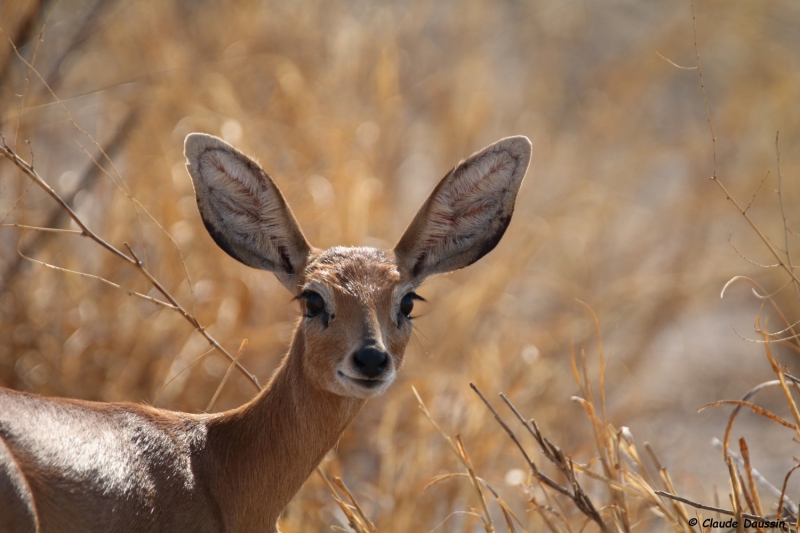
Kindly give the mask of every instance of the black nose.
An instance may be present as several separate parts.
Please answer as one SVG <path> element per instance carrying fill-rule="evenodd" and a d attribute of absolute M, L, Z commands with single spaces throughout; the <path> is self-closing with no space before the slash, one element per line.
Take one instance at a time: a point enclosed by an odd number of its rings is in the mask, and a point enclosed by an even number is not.
<path fill-rule="evenodd" d="M 388 363 L 388 357 L 386 353 L 373 347 L 368 347 L 358 350 L 353 357 L 355 366 L 361 373 L 369 378 L 373 378 L 381 374 L 386 370 Z"/>

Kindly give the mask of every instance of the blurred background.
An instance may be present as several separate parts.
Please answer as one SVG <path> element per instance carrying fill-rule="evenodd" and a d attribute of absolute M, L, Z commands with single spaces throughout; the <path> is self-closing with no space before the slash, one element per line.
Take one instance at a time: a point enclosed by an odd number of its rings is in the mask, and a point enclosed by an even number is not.
<path fill-rule="evenodd" d="M 777 315 L 742 282 L 720 291 L 734 275 L 749 275 L 775 296 L 790 322 L 798 318 L 800 307 L 784 270 L 756 266 L 777 261 L 713 181 L 712 145 L 696 69 L 696 59 L 689 2 L 587 1 L 300 1 L 6 0 L 0 7 L 0 132 L 104 239 L 120 248 L 128 241 L 160 280 L 231 353 L 249 339 L 242 362 L 264 384 L 284 354 L 300 309 L 271 274 L 246 268 L 218 249 L 202 227 L 181 152 L 185 135 L 196 130 L 220 136 L 258 159 L 280 186 L 312 245 L 392 246 L 432 188 L 458 160 L 506 135 L 526 134 L 533 143 L 533 159 L 510 227 L 497 249 L 470 268 L 431 280 L 422 288 L 415 337 L 398 381 L 385 396 L 369 402 L 322 466 L 344 479 L 379 531 L 475 531 L 479 524 L 466 512 L 478 504 L 467 477 L 425 486 L 438 474 L 464 471 L 447 445 L 417 408 L 413 385 L 446 433 L 460 434 L 478 474 L 497 489 L 533 531 L 542 526 L 538 514 L 526 511 L 525 466 L 513 444 L 467 385 L 472 381 L 493 401 L 502 391 L 576 462 L 587 463 L 596 455 L 589 421 L 571 396 L 579 394 L 570 363 L 571 346 L 585 349 L 592 378 L 597 378 L 598 337 L 584 302 L 598 315 L 606 359 L 606 398 L 610 424 L 628 427 L 637 443 L 650 442 L 682 494 L 707 502 L 728 503 L 729 472 L 711 438 L 722 437 L 730 408 L 696 409 L 716 399 L 739 399 L 748 389 L 774 376 L 754 333 L 755 316 L 782 330 Z M 0 231 L 0 385 L 50 395 L 109 401 L 153 402 L 166 382 L 209 348 L 207 342 L 178 315 L 99 281 L 28 262 L 20 254 L 155 295 L 138 273 L 86 238 L 3 227 Z M 737 0 L 696 2 L 698 41 L 716 142 L 716 173 L 761 229 L 780 249 L 785 247 L 778 191 L 775 138 L 780 130 L 782 192 L 788 227 L 800 231 L 800 3 Z M 0 219 L 5 224 L 76 228 L 50 199 L 5 159 L 0 162 Z M 744 412 L 732 438 L 747 437 L 753 465 L 779 488 L 797 453 L 792 431 Z M 155 405 L 194 412 L 205 409 L 228 367 L 228 360 L 212 352 L 164 387 Z M 329 531 L 343 516 L 314 475 L 287 509 L 282 531 Z M 251 382 L 233 372 L 213 410 L 236 407 L 256 394 Z M 791 416 L 776 389 L 762 393 L 756 401 L 787 419 Z M 776 344 L 772 349 L 783 365 L 797 368 L 797 352 Z M 588 480 L 587 490 L 602 502 L 605 488 Z M 656 514 L 643 517 L 639 527 L 658 528 Z M 800 247 L 798 235 L 788 232 L 789 247 Z M 10 44 L 39 72 L 32 74 Z"/>

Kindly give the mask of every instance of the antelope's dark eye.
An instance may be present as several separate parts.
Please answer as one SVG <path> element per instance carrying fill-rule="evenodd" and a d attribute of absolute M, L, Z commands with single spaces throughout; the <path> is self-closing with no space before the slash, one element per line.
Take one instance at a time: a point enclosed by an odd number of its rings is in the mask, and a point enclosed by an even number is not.
<path fill-rule="evenodd" d="M 407 294 L 401 299 L 399 309 L 402 316 L 409 319 L 414 306 L 414 300 L 420 298 L 414 293 L 412 292 Z"/>
<path fill-rule="evenodd" d="M 301 296 L 304 300 L 305 313 L 305 317 L 311 318 L 320 315 L 325 309 L 325 304 L 323 298 L 318 293 L 311 291 L 306 291 L 301 294 Z"/>

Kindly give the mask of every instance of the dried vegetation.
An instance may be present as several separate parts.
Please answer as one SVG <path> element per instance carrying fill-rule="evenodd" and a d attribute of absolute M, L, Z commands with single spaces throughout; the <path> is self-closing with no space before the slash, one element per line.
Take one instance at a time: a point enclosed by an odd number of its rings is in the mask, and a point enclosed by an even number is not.
<path fill-rule="evenodd" d="M 267 274 L 249 270 L 221 253 L 203 232 L 181 156 L 182 138 L 191 131 L 213 132 L 257 156 L 281 186 L 312 244 L 391 246 L 431 187 L 457 159 L 506 134 L 526 134 L 533 140 L 534 158 L 511 226 L 498 250 L 465 271 L 437 278 L 422 288 L 428 303 L 400 380 L 386 396 L 370 403 L 290 506 L 282 523 L 283 532 L 343 530 L 365 531 L 592 531 L 709 530 L 689 520 L 782 516 L 791 524 L 797 519 L 798 381 L 800 290 L 797 271 L 800 192 L 800 64 L 797 57 L 800 10 L 793 2 L 616 3 L 391 1 L 269 2 L 64 0 L 11 0 L 0 5 L 0 156 L 0 385 L 39 393 L 108 401 L 148 401 L 179 410 L 226 409 L 249 399 L 281 358 L 298 314 L 288 293 Z M 234 359 L 251 373 L 228 372 Z"/>

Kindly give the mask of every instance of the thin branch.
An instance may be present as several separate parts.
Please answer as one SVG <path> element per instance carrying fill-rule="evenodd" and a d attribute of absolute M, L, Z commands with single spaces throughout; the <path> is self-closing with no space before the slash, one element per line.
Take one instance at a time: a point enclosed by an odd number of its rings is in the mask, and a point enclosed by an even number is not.
<path fill-rule="evenodd" d="M 490 410 L 496 419 L 509 435 L 520 450 L 528 463 L 535 477 L 548 486 L 568 497 L 575 503 L 576 507 L 590 519 L 597 523 L 603 533 L 609 530 L 607 526 L 593 504 L 578 483 L 574 473 L 574 467 L 570 458 L 566 457 L 560 449 L 542 436 L 535 423 L 526 421 L 505 395 L 501 393 L 501 397 L 523 424 L 533 435 L 539 444 L 545 456 L 561 470 L 570 482 L 572 491 L 559 484 L 541 472 L 532 461 L 514 433 L 481 392 L 474 383 L 469 383 L 471 387 Z"/>
<path fill-rule="evenodd" d="M 752 474 L 752 469 L 750 461 L 749 448 L 744 437 L 740 437 L 739 442 L 741 455 L 744 465 L 744 470 L 746 474 L 745 478 L 747 482 L 746 489 L 744 493 L 752 512 L 759 515 L 763 515 L 764 514 L 757 488 L 754 478 Z M 740 472 L 738 476 L 742 477 Z"/>
<path fill-rule="evenodd" d="M 745 213 L 748 209 L 749 210 L 756 198 L 758 193 L 762 187 L 766 180 L 769 175 L 769 171 L 768 170 L 764 177 L 759 184 L 754 193 L 750 201 L 745 209 Z"/>
<path fill-rule="evenodd" d="M 777 514 L 779 518 L 783 515 L 783 507 L 786 502 L 786 507 L 789 509 L 793 516 L 797 516 L 797 508 L 794 504 L 786 495 L 786 491 L 790 477 L 800 466 L 800 465 L 795 465 L 785 476 L 784 481 L 780 495 L 778 509 Z"/>
<path fill-rule="evenodd" d="M 718 507 L 706 505 L 698 502 L 693 501 L 683 497 L 660 490 L 654 491 L 657 495 L 681 502 L 696 508 L 715 512 L 729 516 L 736 516 L 735 512 L 730 510 Z M 741 513 L 741 516 L 750 520 L 759 521 L 768 521 L 768 519 L 761 516 L 745 513 Z"/>
<path fill-rule="evenodd" d="M 2 141 L 0 148 L 0 153 L 11 161 L 28 177 L 54 199 L 81 230 L 81 234 L 93 240 L 107 250 L 138 270 L 150 283 L 195 329 L 201 333 L 212 346 L 234 363 L 239 371 L 248 378 L 260 392 L 261 387 L 255 377 L 247 370 L 223 347 L 214 339 L 195 317 L 183 308 L 180 304 L 148 270 L 133 252 L 132 248 L 128 246 L 130 256 L 117 249 L 91 230 L 71 208 L 39 174 L 29 163 L 19 157 L 16 152 L 7 145 L 4 138 L 0 137 Z"/>
<path fill-rule="evenodd" d="M 496 499 L 502 510 L 525 531 L 524 525 L 520 519 L 511 510 L 499 494 L 497 490 L 492 487 L 486 480 L 476 475 L 475 479 L 488 489 Z M 436 476 L 422 488 L 422 492 L 426 491 L 431 487 L 440 482 L 454 478 L 471 477 L 469 473 L 462 473 L 447 473 Z M 512 524 L 509 529 L 513 528 Z"/>
<path fill-rule="evenodd" d="M 775 360 L 772 354 L 769 342 L 764 345 L 765 349 L 765 353 L 770 363 L 780 382 L 781 388 L 783 390 L 786 401 L 791 411 L 797 427 L 796 432 L 799 438 L 800 436 L 800 411 L 797 406 L 786 383 L 786 376 Z"/>
<path fill-rule="evenodd" d="M 460 454 L 467 469 L 471 481 L 477 493 L 482 506 L 485 519 L 481 520 L 487 533 L 494 533 L 494 526 L 483 492 L 480 487 L 480 483 L 465 448 L 460 434 L 456 436 L 456 443 Z"/>
<path fill-rule="evenodd" d="M 128 113 L 112 137 L 103 147 L 103 151 L 111 155 L 115 153 L 122 147 L 133 130 L 139 116 L 139 108 L 135 105 Z M 84 169 L 78 184 L 73 191 L 63 197 L 65 202 L 72 207 L 75 199 L 79 192 L 87 189 L 95 183 L 99 170 L 105 170 L 93 163 Z M 21 258 L 9 264 L 0 275 L 0 293 L 4 292 L 7 286 L 11 284 L 21 264 Z M 50 215 L 42 225 L 46 227 L 56 227 L 61 225 L 62 221 L 66 216 L 66 211 L 55 205 Z M 24 249 L 25 255 L 31 255 L 43 238 L 48 237 L 47 233 L 39 233 L 29 240 Z M 3 222 L 25 198 L 25 193 L 17 201 L 11 211 L 3 217 Z M 32 180 L 25 192 L 35 184 Z"/>
<path fill-rule="evenodd" d="M 743 259 L 747 261 L 756 266 L 764 268 L 772 268 L 779 267 L 780 263 L 771 264 L 767 265 L 759 263 L 747 257 L 737 249 L 735 245 L 733 244 L 731 239 L 732 237 L 732 232 L 729 232 L 728 242 L 732 249 Z"/>
<path fill-rule="evenodd" d="M 12 228 L 24 229 L 42 232 L 51 233 L 74 234 L 82 235 L 82 231 L 76 230 L 62 229 L 58 228 L 42 227 L 25 225 L 23 224 L 12 223 L 10 224 L 0 224 L 0 227 L 5 228 Z"/>
<path fill-rule="evenodd" d="M 793 273 L 794 269 L 791 256 L 789 249 L 789 241 L 787 221 L 784 206 L 782 190 L 782 175 L 780 161 L 779 132 L 776 132 L 775 144 L 777 164 L 778 184 L 778 194 L 782 220 L 782 224 L 784 229 L 784 244 L 787 261 L 790 269 Z M 799 301 L 800 299 L 800 284 L 797 280 L 793 280 L 793 285 Z"/>
<path fill-rule="evenodd" d="M 106 175 L 109 179 L 127 198 L 131 203 L 135 212 L 141 240 L 144 244 L 144 233 L 140 210 L 144 212 L 150 220 L 167 238 L 172 244 L 178 253 L 180 260 L 189 289 L 192 309 L 192 314 L 196 315 L 196 308 L 194 291 L 189 274 L 188 269 L 185 263 L 182 250 L 174 238 L 163 226 L 153 214 L 137 199 L 131 193 L 127 184 L 113 165 L 109 156 L 100 147 L 100 152 L 110 163 L 114 171 L 122 182 L 125 187 L 121 186 L 101 164 L 81 144 L 76 142 L 80 148 L 91 161 L 99 171 Z M 144 260 L 143 264 L 147 267 L 148 259 L 147 249 L 143 244 Z"/>
<path fill-rule="evenodd" d="M 794 272 L 790 265 L 785 262 L 772 243 L 757 226 L 747 213 L 733 197 L 718 177 L 717 172 L 716 138 L 714 132 L 713 124 L 708 104 L 701 65 L 699 50 L 697 42 L 697 27 L 693 1 L 691 4 L 694 38 L 694 44 L 696 56 L 697 67 L 706 116 L 711 136 L 713 163 L 711 180 L 716 183 L 725 194 L 727 199 L 733 204 L 777 260 L 779 264 L 789 275 L 796 284 L 800 284 L 800 280 Z"/>
<path fill-rule="evenodd" d="M 474 384 L 470 382 L 470 387 L 476 392 L 484 403 L 490 410 L 496 419 L 519 449 L 526 461 L 534 476 L 546 485 L 560 493 L 571 498 L 571 494 L 569 490 L 540 471 L 528 454 L 514 433 L 502 418 Z"/>
<path fill-rule="evenodd" d="M 786 326 L 783 331 L 790 331 L 793 337 L 786 337 L 787 339 L 794 338 L 795 335 L 794 326 L 786 316 L 780 307 L 773 298 L 773 295 L 785 288 L 786 284 L 773 293 L 769 293 L 754 280 L 746 276 L 735 276 L 724 285 L 719 298 L 723 298 L 726 290 L 732 283 L 740 279 L 748 281 L 755 287 L 762 291 L 761 295 L 756 293 L 757 297 L 768 300 L 776 313 Z M 785 341 L 786 346 L 800 352 L 800 340 L 795 339 L 795 344 L 790 343 Z M 762 330 L 759 326 L 758 330 Z"/>
<path fill-rule="evenodd" d="M 132 202 L 137 219 L 140 232 L 143 236 L 142 222 L 140 217 L 139 208 L 144 208 L 133 197 L 131 193 L 130 188 L 116 167 L 113 161 L 103 149 L 103 147 L 83 128 L 76 122 L 67 108 L 58 97 L 53 89 L 37 69 L 22 56 L 14 43 L 8 39 L 16 55 L 40 80 L 47 90 L 63 110 L 73 127 L 89 139 L 108 163 L 121 185 L 105 169 L 101 169 L 109 178 Z M 167 236 L 177 248 L 177 243 L 171 237 L 151 214 L 145 210 L 146 213 Z M 192 304 L 194 307 L 194 293 L 189 282 L 192 299 Z M 145 265 L 146 267 L 147 252 L 145 247 Z M 184 271 L 188 279 L 188 272 L 184 265 Z M 178 251 L 181 256 L 181 261 L 183 262 L 182 254 L 178 246 Z"/>
<path fill-rule="evenodd" d="M 696 66 L 699 76 L 705 111 L 711 137 L 712 145 L 713 166 L 712 167 L 712 179 L 717 181 L 716 154 L 716 138 L 710 113 L 705 89 L 697 39 L 697 27 L 693 1 L 690 2 L 693 26 L 694 46 L 696 57 Z"/>
<path fill-rule="evenodd" d="M 239 360 L 245 349 L 248 343 L 248 339 L 244 339 L 241 344 L 238 350 L 233 362 L 229 365 L 227 370 L 216 390 L 205 411 L 206 412 L 210 412 L 229 377 L 235 365 Z"/>
<path fill-rule="evenodd" d="M 29 10 L 16 29 L 17 30 L 12 40 L 17 43 L 25 43 L 31 38 L 32 34 L 35 30 L 36 22 L 40 14 L 44 12 L 46 0 L 36 0 L 36 4 L 34 7 L 34 1 L 28 2 Z M 12 63 L 13 54 L 9 54 L 3 58 L 0 64 L 0 79 L 8 79 L 9 73 Z"/>
<path fill-rule="evenodd" d="M 2 138 L 2 146 L 0 146 L 0 155 L 4 156 L 10 160 L 19 168 L 37 185 L 53 198 L 68 215 L 80 228 L 82 233 L 94 240 L 109 251 L 131 264 L 135 264 L 135 261 L 109 244 L 89 229 L 72 209 L 38 173 L 31 165 L 19 157 L 14 150 L 9 147 L 6 143 L 5 138 Z"/>
<path fill-rule="evenodd" d="M 377 530 L 374 524 L 369 520 L 361 507 L 351 492 L 340 477 L 334 476 L 334 482 L 345 494 L 352 504 L 356 511 L 364 526 L 368 529 L 370 533 L 377 533 Z"/>
<path fill-rule="evenodd" d="M 131 192 L 128 188 L 127 184 L 115 167 L 113 162 L 109 156 L 104 152 L 102 146 L 95 140 L 93 136 L 89 133 L 77 123 L 67 108 L 52 88 L 37 69 L 21 55 L 16 45 L 9 38 L 9 42 L 13 49 L 16 55 L 39 79 L 64 112 L 72 126 L 91 141 L 108 162 L 118 178 L 125 186 L 128 192 Z"/>
<path fill-rule="evenodd" d="M 29 191 L 33 186 L 33 183 L 29 183 L 28 185 L 19 197 L 18 197 L 13 206 L 10 207 L 6 213 L 0 220 L 0 224 L 4 223 L 7 218 L 13 214 L 18 207 L 23 204 L 23 202 L 27 195 Z M 5 179 L 3 182 L 3 190 L 4 196 L 7 200 L 10 196 L 6 189 Z M 1 289 L 0 292 L 4 292 Z"/>
<path fill-rule="evenodd" d="M 755 413 L 786 427 L 790 429 L 797 430 L 796 426 L 771 412 L 757 405 L 750 402 L 739 400 L 719 400 L 703 405 L 697 409 L 698 414 L 709 407 L 715 407 L 723 405 L 735 405 L 741 407 L 748 407 Z M 780 382 L 776 380 L 770 383 L 780 384 Z"/>
<path fill-rule="evenodd" d="M 186 365 L 179 371 L 173 376 L 166 381 L 161 387 L 156 394 L 152 403 L 153 407 L 156 405 L 161 395 L 168 385 L 172 383 L 176 379 L 184 372 L 211 353 L 215 351 L 215 347 L 212 347 Z"/>
<path fill-rule="evenodd" d="M 685 67 L 677 64 L 671 60 L 661 54 L 657 51 L 656 50 L 656 54 L 671 65 L 679 69 L 684 70 L 697 70 L 698 68 L 697 66 L 691 67 Z"/>
<path fill-rule="evenodd" d="M 25 107 L 25 102 L 28 96 L 30 85 L 30 79 L 33 68 L 37 58 L 40 46 L 43 40 L 43 35 L 45 31 L 54 10 L 58 2 L 56 0 L 51 6 L 46 16 L 38 36 L 30 64 L 30 68 L 26 74 L 24 88 L 20 99 L 19 110 L 16 120 L 14 134 L 14 141 L 13 143 L 16 150 L 22 114 Z M 33 162 L 33 153 L 32 155 L 32 164 Z"/>
<path fill-rule="evenodd" d="M 522 424 L 531 434 L 537 442 L 546 458 L 552 462 L 567 478 L 572 488 L 571 497 L 581 511 L 588 517 L 604 527 L 606 527 L 594 505 L 578 482 L 574 472 L 574 465 L 571 458 L 564 455 L 561 449 L 543 436 L 535 420 L 526 420 L 505 394 L 499 393 L 501 398 L 517 417 Z"/>
<path fill-rule="evenodd" d="M 350 526 L 358 533 L 371 533 L 363 527 L 358 517 L 353 512 L 350 506 L 342 500 L 334 486 L 323 472 L 320 466 L 317 466 L 316 471 L 332 497 L 348 520 Z"/>
<path fill-rule="evenodd" d="M 23 256 L 21 251 L 19 252 L 24 259 L 48 268 L 65 273 L 74 274 L 91 279 L 97 280 L 109 285 L 117 289 L 125 291 L 128 295 L 137 297 L 172 310 L 178 309 L 166 302 L 142 293 L 127 288 L 100 276 L 69 269 L 55 265 L 24 255 Z"/>

